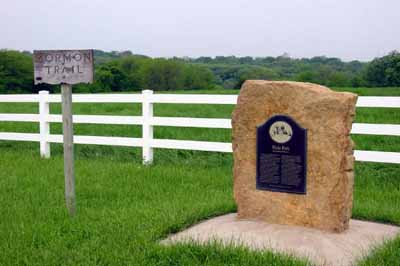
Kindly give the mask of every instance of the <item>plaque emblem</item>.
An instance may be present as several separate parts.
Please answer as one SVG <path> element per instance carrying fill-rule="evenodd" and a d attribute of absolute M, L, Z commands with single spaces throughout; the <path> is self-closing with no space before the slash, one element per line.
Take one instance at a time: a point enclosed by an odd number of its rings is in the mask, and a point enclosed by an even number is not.
<path fill-rule="evenodd" d="M 272 124 L 269 129 L 269 134 L 272 140 L 278 143 L 282 144 L 288 142 L 292 138 L 293 132 L 292 128 L 289 124 L 284 121 L 277 121 Z"/>

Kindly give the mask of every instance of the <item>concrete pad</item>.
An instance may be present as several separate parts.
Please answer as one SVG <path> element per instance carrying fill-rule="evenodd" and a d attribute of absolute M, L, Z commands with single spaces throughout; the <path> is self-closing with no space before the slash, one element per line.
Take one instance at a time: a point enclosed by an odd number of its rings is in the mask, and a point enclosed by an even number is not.
<path fill-rule="evenodd" d="M 300 257 L 306 257 L 312 262 L 318 265 L 322 265 L 349 266 L 362 256 L 366 255 L 374 247 L 383 243 L 384 240 L 390 240 L 400 233 L 400 227 L 376 223 L 354 220 L 350 220 L 350 228 L 342 233 L 332 233 L 320 231 L 315 229 L 296 226 L 269 224 L 260 221 L 252 220 L 238 220 L 236 214 L 229 214 L 211 219 L 196 225 L 186 230 L 171 236 L 160 243 L 170 245 L 176 243 L 193 241 L 203 245 L 214 241 L 218 241 L 225 244 L 243 245 L 253 250 L 257 250 L 268 249 Z"/>

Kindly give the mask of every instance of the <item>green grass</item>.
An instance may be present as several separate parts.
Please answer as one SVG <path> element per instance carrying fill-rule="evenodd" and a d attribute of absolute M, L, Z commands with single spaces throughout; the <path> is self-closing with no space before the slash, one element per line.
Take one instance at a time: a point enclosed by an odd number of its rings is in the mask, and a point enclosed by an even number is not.
<path fill-rule="evenodd" d="M 370 256 L 361 260 L 359 263 L 359 266 L 378 266 L 385 265 L 396 266 L 400 265 L 399 255 L 400 243 L 400 236 L 397 237 L 397 238 L 392 241 L 388 242 L 384 245 L 375 249 Z"/>
<path fill-rule="evenodd" d="M 64 206 L 62 145 L 52 144 L 52 158 L 47 160 L 39 159 L 37 143 L 9 142 L 1 141 L 0 146 L 0 265 L 283 265 L 306 265 L 307 261 L 269 252 L 253 252 L 243 248 L 223 247 L 217 244 L 202 247 L 192 244 L 169 247 L 160 246 L 158 242 L 170 233 L 176 232 L 206 218 L 235 211 L 236 207 L 232 195 L 232 154 L 171 150 L 155 150 L 155 163 L 149 167 L 141 166 L 141 150 L 136 148 L 76 145 L 76 186 L 78 214 L 74 219 L 69 219 Z M 357 162 L 356 167 L 353 218 L 376 221 L 400 225 L 400 165 Z M 180 116 L 229 118 L 233 106 L 196 105 L 156 105 L 155 114 L 161 116 Z M 230 130 L 156 127 L 155 134 L 157 138 L 230 141 Z M 82 114 L 140 115 L 140 105 L 131 104 L 74 104 L 74 113 Z M 141 137 L 141 127 L 129 126 L 75 125 L 75 134 L 124 136 Z M 400 238 L 381 247 L 358 265 L 400 265 Z M 400 137 L 353 136 L 358 149 L 390 151 L 400 151 Z M 398 109 L 377 109 L 359 108 L 357 112 L 357 122 L 400 123 L 400 113 Z M 0 113 L 37 113 L 37 106 L 30 104 L 0 104 Z M 0 122 L 0 131 L 37 132 L 38 126 L 33 123 L 10 123 Z M 386 95 L 386 89 L 366 89 L 359 92 L 371 95 Z M 61 124 L 54 124 L 51 129 L 52 133 L 61 133 Z M 51 113 L 60 113 L 59 104 L 51 106 Z M 400 89 L 392 88 L 389 95 L 400 96 Z"/>

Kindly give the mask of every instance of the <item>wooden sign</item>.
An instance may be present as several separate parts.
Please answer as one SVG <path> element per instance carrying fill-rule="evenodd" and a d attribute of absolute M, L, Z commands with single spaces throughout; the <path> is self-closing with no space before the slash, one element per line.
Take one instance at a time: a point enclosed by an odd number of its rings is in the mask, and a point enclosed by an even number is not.
<path fill-rule="evenodd" d="M 70 216 L 75 216 L 76 212 L 74 161 L 73 140 L 72 93 L 72 84 L 83 83 L 93 83 L 93 50 L 40 50 L 34 52 L 34 85 L 43 83 L 52 84 L 61 84 L 62 108 L 63 132 L 64 156 L 65 197 L 67 208 Z"/>
<path fill-rule="evenodd" d="M 35 85 L 40 83 L 55 84 L 66 84 L 89 83 L 93 83 L 93 50 L 39 50 L 34 52 L 34 79 Z"/>

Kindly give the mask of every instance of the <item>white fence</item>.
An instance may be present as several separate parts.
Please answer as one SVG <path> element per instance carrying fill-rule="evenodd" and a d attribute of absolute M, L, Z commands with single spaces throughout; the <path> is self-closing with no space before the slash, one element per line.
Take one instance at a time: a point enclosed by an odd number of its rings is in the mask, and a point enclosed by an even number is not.
<path fill-rule="evenodd" d="M 74 144 L 87 144 L 121 146 L 142 147 L 144 163 L 151 163 L 153 159 L 153 148 L 159 148 L 178 149 L 223 152 L 232 152 L 232 143 L 159 139 L 153 139 L 153 126 L 217 128 L 231 129 L 231 119 L 176 117 L 153 117 L 153 103 L 195 104 L 222 104 L 235 105 L 237 101 L 237 95 L 209 95 L 179 94 L 155 94 L 149 90 L 145 90 L 140 94 L 73 94 L 73 103 L 142 103 L 142 116 L 117 116 L 95 115 L 73 115 L 73 123 L 96 124 L 142 125 L 142 138 L 90 136 L 74 136 Z M 0 140 L 33 141 L 40 142 L 40 153 L 42 157 L 50 158 L 50 143 L 63 143 L 62 135 L 51 135 L 49 124 L 53 122 L 62 122 L 62 116 L 49 114 L 49 103 L 61 103 L 61 95 L 51 95 L 46 91 L 42 91 L 38 94 L 16 95 L 0 95 L 0 102 L 34 102 L 39 104 L 39 114 L 20 114 L 4 113 L 0 114 L 0 121 L 40 122 L 40 134 L 28 133 L 0 132 Z M 386 135 L 391 136 L 400 136 L 400 125 L 394 124 L 375 124 L 353 123 L 352 134 Z M 395 152 L 367 151 L 355 150 L 356 160 L 360 161 L 390 163 L 400 163 L 400 153 Z M 400 97 L 358 97 L 357 107 L 371 107 L 400 108 Z"/>

